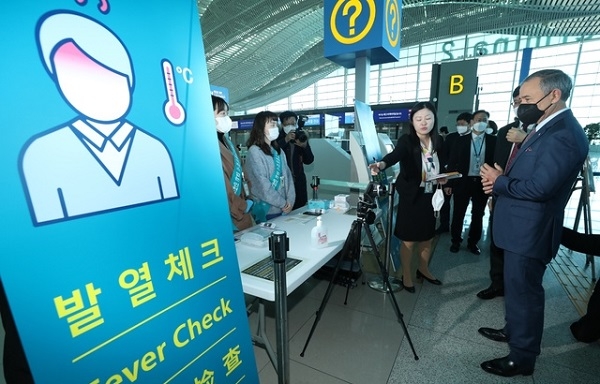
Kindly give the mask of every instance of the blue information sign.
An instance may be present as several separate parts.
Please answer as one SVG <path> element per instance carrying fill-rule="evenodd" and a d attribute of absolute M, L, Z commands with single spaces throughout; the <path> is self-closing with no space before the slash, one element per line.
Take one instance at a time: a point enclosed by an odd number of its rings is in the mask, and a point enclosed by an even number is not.
<path fill-rule="evenodd" d="M 238 125 L 238 129 L 244 130 L 248 130 L 252 129 L 254 120 L 252 119 L 242 119 L 237 121 Z"/>
<path fill-rule="evenodd" d="M 374 123 L 392 123 L 407 122 L 411 120 L 409 115 L 410 109 L 387 109 L 383 110 L 374 110 L 373 113 Z"/>
<path fill-rule="evenodd" d="M 400 53 L 401 1 L 397 0 L 324 0 L 324 45 L 325 57 L 347 68 L 353 68 L 357 57 L 368 55 L 372 65 L 398 61 Z"/>
<path fill-rule="evenodd" d="M 5 38 L 0 43 L 4 55 L 0 65 L 3 75 L 3 149 L 0 153 L 2 213 L 0 267 L 1 278 L 36 383 L 258 383 L 221 168 L 212 166 L 219 152 L 196 0 L 98 1 L 70 1 L 0 2 L 0 27 Z"/>

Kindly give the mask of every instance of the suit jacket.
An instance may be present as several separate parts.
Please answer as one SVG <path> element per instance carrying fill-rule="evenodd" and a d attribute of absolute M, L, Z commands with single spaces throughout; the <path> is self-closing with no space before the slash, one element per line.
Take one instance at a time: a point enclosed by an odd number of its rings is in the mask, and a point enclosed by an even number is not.
<path fill-rule="evenodd" d="M 447 169 L 448 172 L 457 171 L 461 173 L 464 176 L 461 178 L 450 180 L 448 186 L 453 188 L 453 192 L 457 191 L 459 192 L 463 189 L 467 182 L 467 178 L 469 171 L 472 147 L 473 145 L 472 134 L 457 137 L 454 142 L 451 151 Z M 493 163 L 496 141 L 496 137 L 488 134 L 484 134 L 485 150 L 485 155 L 483 161 L 493 167 Z"/>
<path fill-rule="evenodd" d="M 392 152 L 383 157 L 382 161 L 386 163 L 386 168 L 400 162 L 400 172 L 396 180 L 396 189 L 399 195 L 399 199 L 407 199 L 404 201 L 409 201 L 413 202 L 417 199 L 420 184 L 422 180 L 422 162 L 420 142 L 418 138 L 409 134 L 405 134 L 398 139 L 397 144 Z M 435 150 L 438 155 L 439 165 L 443 165 L 446 161 L 444 157 L 443 141 L 440 136 L 438 144 Z"/>
<path fill-rule="evenodd" d="M 497 134 L 496 145 L 494 156 L 494 162 L 500 165 L 504 170 L 512 149 L 513 143 L 509 142 L 506 138 L 508 131 L 512 128 L 518 128 L 520 122 L 516 121 L 499 129 Z"/>
<path fill-rule="evenodd" d="M 493 190 L 496 199 L 493 218 L 493 238 L 497 246 L 508 251 L 533 258 L 538 258 L 547 263 L 557 252 L 561 239 L 565 206 L 577 176 L 581 170 L 589 149 L 589 143 L 581 127 L 569 109 L 555 116 L 523 143 L 511 165 L 503 174 L 496 179 Z"/>

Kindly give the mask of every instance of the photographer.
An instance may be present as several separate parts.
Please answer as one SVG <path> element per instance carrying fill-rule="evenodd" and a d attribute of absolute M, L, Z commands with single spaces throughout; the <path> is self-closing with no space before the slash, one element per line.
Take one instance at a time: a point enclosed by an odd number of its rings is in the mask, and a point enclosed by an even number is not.
<path fill-rule="evenodd" d="M 293 177 L 296 194 L 296 199 L 293 208 L 293 210 L 306 205 L 308 201 L 308 197 L 306 176 L 304 172 L 304 164 L 308 165 L 313 163 L 314 157 L 309 144 L 308 136 L 303 128 L 308 116 L 300 115 L 300 120 L 297 115 L 291 111 L 285 111 L 279 115 L 282 129 L 281 130 L 277 142 L 286 155 L 287 161 Z"/>

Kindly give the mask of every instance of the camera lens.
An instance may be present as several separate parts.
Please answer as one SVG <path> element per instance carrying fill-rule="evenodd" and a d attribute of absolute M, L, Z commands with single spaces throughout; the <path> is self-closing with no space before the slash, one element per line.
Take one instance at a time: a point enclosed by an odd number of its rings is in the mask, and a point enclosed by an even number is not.
<path fill-rule="evenodd" d="M 308 138 L 305 132 L 301 131 L 297 131 L 296 138 L 298 141 L 303 143 L 307 141 Z"/>

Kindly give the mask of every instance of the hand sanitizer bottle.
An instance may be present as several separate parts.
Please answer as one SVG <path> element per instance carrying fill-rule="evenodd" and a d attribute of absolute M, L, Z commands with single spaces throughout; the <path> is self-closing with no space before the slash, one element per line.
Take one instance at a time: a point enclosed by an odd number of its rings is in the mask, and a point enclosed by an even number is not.
<path fill-rule="evenodd" d="M 327 229 L 325 225 L 323 225 L 322 221 L 321 216 L 317 216 L 317 222 L 316 226 L 312 228 L 311 235 L 311 243 L 312 247 L 317 248 L 322 248 L 327 246 L 328 244 Z"/>

